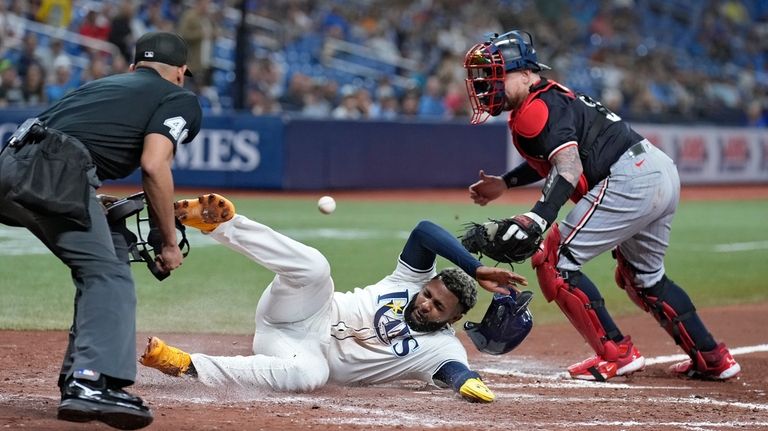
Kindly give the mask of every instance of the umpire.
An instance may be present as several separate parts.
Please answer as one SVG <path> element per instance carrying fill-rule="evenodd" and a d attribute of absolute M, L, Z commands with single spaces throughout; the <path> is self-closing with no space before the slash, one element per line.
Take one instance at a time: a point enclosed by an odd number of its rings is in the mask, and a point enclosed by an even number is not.
<path fill-rule="evenodd" d="M 13 135 L 0 155 L 0 223 L 25 227 L 41 240 L 70 269 L 75 288 L 74 315 L 59 380 L 61 400 L 58 410 L 58 419 L 77 422 L 97 420 L 119 429 L 139 429 L 152 423 L 153 415 L 141 399 L 122 389 L 134 383 L 136 372 L 135 320 L 136 294 L 129 265 L 128 246 L 122 235 L 112 233 L 96 191 L 103 180 L 124 178 L 141 167 L 143 187 L 163 243 L 156 263 L 163 272 L 171 271 L 181 265 L 183 257 L 176 241 L 173 201 L 174 188 L 171 167 L 177 144 L 189 143 L 199 131 L 203 114 L 196 95 L 183 88 L 185 76 L 192 76 L 187 69 L 187 44 L 176 33 L 146 33 L 136 43 L 135 60 L 128 73 L 110 76 L 89 83 L 70 93 L 34 119 L 27 120 Z"/>

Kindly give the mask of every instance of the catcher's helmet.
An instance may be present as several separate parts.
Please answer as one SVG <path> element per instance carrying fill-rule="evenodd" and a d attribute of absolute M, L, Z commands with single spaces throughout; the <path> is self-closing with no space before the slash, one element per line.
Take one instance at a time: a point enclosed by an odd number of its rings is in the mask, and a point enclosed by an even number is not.
<path fill-rule="evenodd" d="M 515 349 L 527 336 L 533 327 L 533 320 L 531 312 L 527 307 L 532 298 L 532 292 L 526 291 L 517 294 L 512 290 L 509 295 L 494 294 L 493 299 L 481 323 L 465 322 L 464 328 L 474 345 L 482 352 L 495 355 L 503 354 Z"/>
<path fill-rule="evenodd" d="M 528 69 L 537 72 L 551 68 L 546 65 L 538 62 L 531 34 L 524 31 L 514 30 L 501 35 L 495 34 L 486 41 L 475 45 L 466 53 L 464 67 L 467 71 L 466 85 L 471 105 L 473 109 L 472 124 L 478 124 L 484 122 L 491 116 L 497 116 L 504 110 L 506 102 L 504 91 L 504 81 L 506 72 Z"/>

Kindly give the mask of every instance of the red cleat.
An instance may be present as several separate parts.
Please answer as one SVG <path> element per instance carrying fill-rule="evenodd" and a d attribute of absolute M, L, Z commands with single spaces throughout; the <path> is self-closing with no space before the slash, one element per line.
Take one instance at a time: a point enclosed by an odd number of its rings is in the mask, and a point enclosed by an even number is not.
<path fill-rule="evenodd" d="M 598 355 L 576 364 L 572 365 L 568 368 L 571 378 L 583 380 L 598 381 L 606 381 L 616 376 L 629 375 L 638 371 L 642 371 L 645 367 L 645 359 L 635 347 L 632 342 L 630 337 L 626 337 L 618 344 L 619 352 L 619 357 L 616 361 L 607 360 Z"/>
<path fill-rule="evenodd" d="M 709 380 L 726 380 L 737 376 L 741 370 L 740 365 L 736 362 L 724 343 L 720 343 L 716 348 L 708 352 L 701 352 L 701 356 L 703 357 L 706 364 L 703 368 L 694 365 L 691 359 L 673 365 L 668 369 L 674 374 L 691 378 L 695 378 Z"/>

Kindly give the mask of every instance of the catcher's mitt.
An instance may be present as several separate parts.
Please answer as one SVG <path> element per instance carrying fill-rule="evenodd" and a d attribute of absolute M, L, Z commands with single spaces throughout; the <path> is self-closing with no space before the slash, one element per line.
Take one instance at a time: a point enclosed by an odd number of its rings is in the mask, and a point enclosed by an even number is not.
<path fill-rule="evenodd" d="M 531 256 L 537 251 L 542 240 L 542 231 L 538 224 L 527 217 L 518 215 L 513 217 L 499 220 L 491 220 L 485 224 L 469 223 L 465 232 L 461 239 L 462 245 L 471 253 L 486 256 L 501 263 L 521 263 Z M 502 239 L 503 235 L 514 224 L 527 234 L 527 238 L 521 240 L 513 236 L 506 241 Z"/>

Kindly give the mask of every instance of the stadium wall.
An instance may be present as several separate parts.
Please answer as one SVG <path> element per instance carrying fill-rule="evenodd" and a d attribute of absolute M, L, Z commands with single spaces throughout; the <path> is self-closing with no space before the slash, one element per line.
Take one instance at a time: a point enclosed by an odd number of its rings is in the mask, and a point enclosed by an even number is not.
<path fill-rule="evenodd" d="M 173 175 L 177 186 L 289 190 L 418 188 L 446 188 L 465 187 L 476 179 L 479 168 L 491 173 L 500 173 L 522 161 L 511 142 L 504 121 L 475 127 L 462 123 L 413 121 L 391 122 L 311 120 L 276 117 L 256 117 L 244 114 L 205 117 L 201 132 L 192 143 L 178 147 Z M 678 165 L 683 184 L 715 184 L 768 183 L 768 131 L 761 129 L 720 128 L 638 124 L 633 126 L 673 158 Z M 0 134 L 3 143 L 21 122 L 36 112 L 0 110 Z M 139 184 L 138 173 L 117 183 Z"/>

